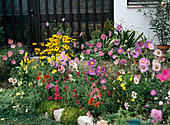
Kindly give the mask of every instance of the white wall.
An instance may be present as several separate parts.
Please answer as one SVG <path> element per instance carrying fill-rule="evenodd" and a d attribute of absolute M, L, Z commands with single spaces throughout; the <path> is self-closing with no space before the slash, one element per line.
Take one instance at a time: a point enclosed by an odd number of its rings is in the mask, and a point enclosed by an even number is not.
<path fill-rule="evenodd" d="M 125 22 L 123 25 L 125 27 L 129 26 L 128 27 L 131 28 L 130 26 L 134 26 L 135 27 L 131 27 L 134 29 L 138 31 L 140 32 L 138 33 L 144 32 L 144 34 L 148 39 L 152 41 L 152 43 L 157 44 L 157 41 L 156 36 L 153 40 L 154 34 L 149 28 L 150 28 L 149 23 L 149 18 L 145 16 L 143 16 L 143 14 L 139 12 L 137 12 L 137 6 L 135 7 L 131 7 L 127 6 L 127 0 L 114 0 L 114 19 L 115 23 L 116 23 L 120 24 L 121 22 L 120 21 L 123 17 Z M 143 8 L 141 9 L 145 9 L 147 8 Z"/>

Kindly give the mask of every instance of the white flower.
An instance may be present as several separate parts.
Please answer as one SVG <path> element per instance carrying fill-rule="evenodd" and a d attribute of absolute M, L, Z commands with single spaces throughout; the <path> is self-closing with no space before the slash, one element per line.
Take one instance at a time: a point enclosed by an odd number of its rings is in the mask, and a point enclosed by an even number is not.
<path fill-rule="evenodd" d="M 158 98 L 159 97 L 155 97 L 154 100 L 157 100 Z"/>
<path fill-rule="evenodd" d="M 134 99 L 138 97 L 137 96 L 136 97 L 137 93 L 133 91 L 132 92 L 132 96 Z"/>
<path fill-rule="evenodd" d="M 168 97 L 165 97 L 165 100 L 168 100 Z"/>
<path fill-rule="evenodd" d="M 121 69 L 121 73 L 124 74 L 125 74 L 125 73 L 124 69 Z"/>
<path fill-rule="evenodd" d="M 161 101 L 160 100 L 159 105 L 163 105 L 163 102 Z"/>
<path fill-rule="evenodd" d="M 153 59 L 152 64 L 159 63 L 159 61 L 157 59 Z"/>
<path fill-rule="evenodd" d="M 148 48 L 151 50 L 154 50 L 154 45 L 153 44 L 149 44 Z"/>
<path fill-rule="evenodd" d="M 161 50 L 158 49 L 154 51 L 153 54 L 159 57 L 161 57 L 163 55 Z"/>
<path fill-rule="evenodd" d="M 137 84 L 139 83 L 139 81 L 138 77 L 135 77 L 134 79 L 134 83 Z"/>
<path fill-rule="evenodd" d="M 65 20 L 65 18 L 62 18 L 62 22 L 66 21 Z"/>
<path fill-rule="evenodd" d="M 128 103 L 125 102 L 124 105 L 126 109 L 127 111 L 129 106 Z"/>
<path fill-rule="evenodd" d="M 1 87 L 0 91 L 1 93 L 3 89 Z"/>
<path fill-rule="evenodd" d="M 17 79 L 13 79 L 13 82 L 12 80 L 13 85 L 17 83 Z"/>
<path fill-rule="evenodd" d="M 3 118 L 1 118 L 1 121 L 6 120 Z"/>
<path fill-rule="evenodd" d="M 85 59 L 83 55 L 83 54 L 80 55 L 81 61 L 83 61 Z"/>
<path fill-rule="evenodd" d="M 161 64 L 159 63 L 154 63 L 152 67 L 153 70 L 157 72 L 161 69 Z"/>
<path fill-rule="evenodd" d="M 170 97 L 170 91 L 169 89 L 168 94 Z"/>
<path fill-rule="evenodd" d="M 27 114 L 28 110 L 28 109 L 26 109 L 25 111 Z"/>
<path fill-rule="evenodd" d="M 9 82 L 13 82 L 13 78 L 9 78 L 8 80 Z"/>
<path fill-rule="evenodd" d="M 68 74 L 68 77 L 72 78 L 73 76 L 74 75 Z"/>

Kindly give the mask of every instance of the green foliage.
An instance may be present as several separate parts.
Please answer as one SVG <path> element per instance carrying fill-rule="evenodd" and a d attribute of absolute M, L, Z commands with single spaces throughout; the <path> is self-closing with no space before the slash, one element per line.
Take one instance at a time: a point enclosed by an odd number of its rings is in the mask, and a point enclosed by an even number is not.
<path fill-rule="evenodd" d="M 140 9 L 138 9 L 138 11 L 143 13 L 145 17 L 146 16 L 150 18 L 150 21 L 151 29 L 153 29 L 153 32 L 157 33 L 154 35 L 158 38 L 160 45 L 169 45 L 170 43 L 170 36 L 169 38 L 170 30 L 169 26 L 170 24 L 170 17 L 169 19 L 170 13 L 170 1 L 168 0 L 158 0 L 158 2 L 154 4 L 154 7 L 147 9 L 147 11 Z M 143 5 L 146 6 L 148 5 Z"/>
<path fill-rule="evenodd" d="M 78 116 L 79 118 L 78 113 L 79 112 L 78 108 L 74 107 L 70 107 L 72 108 L 65 108 L 60 119 L 62 120 L 60 121 L 64 124 L 71 125 L 75 125 L 77 122 Z"/>

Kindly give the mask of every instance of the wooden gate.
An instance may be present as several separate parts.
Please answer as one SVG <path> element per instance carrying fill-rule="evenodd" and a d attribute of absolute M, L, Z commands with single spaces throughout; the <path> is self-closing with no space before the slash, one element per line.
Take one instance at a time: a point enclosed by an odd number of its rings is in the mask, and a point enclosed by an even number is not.
<path fill-rule="evenodd" d="M 13 39 L 17 41 L 25 42 L 25 44 L 29 44 L 30 46 L 32 42 L 44 42 L 46 37 L 49 37 L 52 33 L 53 32 L 49 29 L 52 27 L 58 26 L 61 22 L 62 24 L 62 19 L 65 18 L 65 20 L 64 25 L 63 23 L 64 28 L 69 27 L 71 27 L 72 31 L 71 30 L 71 35 L 77 36 L 82 32 L 87 35 L 86 36 L 88 40 L 89 38 L 89 28 L 91 28 L 96 29 L 97 25 L 104 25 L 104 21 L 108 18 L 113 21 L 113 0 L 0 0 L 0 15 L 2 19 L 1 22 L 4 27 L 5 35 L 5 40 L 9 39 L 9 38 Z M 47 20 L 50 24 L 49 27 L 45 27 L 45 23 Z M 43 32 L 47 32 L 46 36 Z M 56 20 L 55 24 L 54 20 Z"/>

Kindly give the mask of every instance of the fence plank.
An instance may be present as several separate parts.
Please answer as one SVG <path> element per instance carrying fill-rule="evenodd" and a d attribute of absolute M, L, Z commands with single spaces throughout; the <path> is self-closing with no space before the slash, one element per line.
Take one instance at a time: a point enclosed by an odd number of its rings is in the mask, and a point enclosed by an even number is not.
<path fill-rule="evenodd" d="M 37 8 L 38 16 L 37 14 L 38 18 L 38 35 L 39 33 L 38 37 L 38 41 L 42 42 L 43 40 L 42 41 L 42 36 L 41 29 L 42 31 L 41 24 L 41 17 L 40 13 L 41 15 L 40 7 L 41 5 L 40 0 L 37 0 L 37 4 L 38 10 Z"/>
<path fill-rule="evenodd" d="M 11 4 L 12 14 L 12 30 L 13 34 L 12 32 L 12 37 L 15 41 L 16 39 L 16 32 L 15 25 L 15 21 L 14 8 L 14 0 L 11 0 Z"/>
<path fill-rule="evenodd" d="M 86 25 L 86 36 L 89 41 L 89 36 L 88 23 L 89 19 L 88 8 L 88 0 L 85 0 L 85 11 Z"/>
<path fill-rule="evenodd" d="M 69 4 L 70 4 L 69 8 L 70 14 L 70 22 L 71 32 L 71 36 L 73 36 L 73 19 L 72 6 L 72 0 L 69 0 Z"/>
<path fill-rule="evenodd" d="M 23 19 L 22 6 L 22 0 L 19 0 L 19 4 L 20 18 L 20 27 L 21 33 L 20 31 L 21 39 L 23 42 L 24 40 L 24 32 L 23 23 Z"/>
<path fill-rule="evenodd" d="M 62 13 L 62 18 L 65 18 L 64 7 L 64 0 L 61 0 L 61 5 L 62 9 L 61 7 L 62 11 L 61 9 Z M 63 27 L 65 31 L 65 21 L 61 22 L 63 23 Z"/>
<path fill-rule="evenodd" d="M 101 22 L 103 28 L 104 26 L 104 0 L 101 0 Z"/>
<path fill-rule="evenodd" d="M 56 8 L 56 0 L 53 0 L 53 4 L 54 12 L 54 17 L 53 17 L 56 22 L 56 24 L 55 24 L 57 27 L 57 21 Z"/>
<path fill-rule="evenodd" d="M 48 0 L 45 0 L 45 5 L 46 17 L 47 21 L 49 21 L 49 20 L 48 7 Z M 49 27 L 46 27 L 47 31 L 47 35 L 49 38 Z M 40 4 L 40 6 L 41 6 L 41 5 Z M 49 23 L 50 23 L 51 22 L 49 22 Z"/>
<path fill-rule="evenodd" d="M 77 8 L 78 18 L 77 16 L 78 20 L 78 35 L 79 37 L 80 32 L 81 28 L 81 24 L 80 19 L 81 21 L 80 12 L 80 0 L 77 0 Z M 81 39 L 78 37 L 78 41 Z"/>
<path fill-rule="evenodd" d="M 94 29 L 96 29 L 96 0 L 93 0 L 93 21 L 94 19 L 93 23 L 94 21 L 93 27 L 94 25 Z"/>
<path fill-rule="evenodd" d="M 5 32 L 5 43 L 7 46 L 7 42 L 6 41 L 8 40 L 8 36 L 7 31 L 8 33 L 7 29 L 7 25 L 6 12 L 6 5 L 5 1 L 7 0 L 3 0 L 3 4 L 2 2 L 3 8 L 3 20 L 4 26 L 3 24 L 4 28 L 3 28 Z"/>

